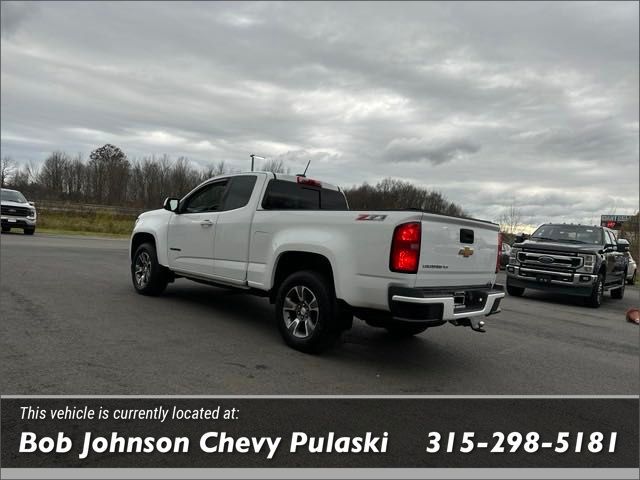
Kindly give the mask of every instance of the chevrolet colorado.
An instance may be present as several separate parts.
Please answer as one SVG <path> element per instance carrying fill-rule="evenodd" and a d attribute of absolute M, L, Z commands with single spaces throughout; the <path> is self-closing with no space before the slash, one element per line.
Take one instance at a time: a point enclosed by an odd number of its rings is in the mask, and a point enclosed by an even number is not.
<path fill-rule="evenodd" d="M 495 285 L 499 226 L 489 222 L 424 213 L 418 210 L 392 211 L 349 211 L 345 196 L 337 187 L 302 176 L 287 176 L 264 171 L 215 177 L 201 184 L 181 199 L 166 198 L 163 209 L 142 213 L 137 219 L 130 241 L 130 264 L 133 286 L 139 294 L 159 295 L 173 279 L 181 277 L 208 284 L 237 288 L 268 297 L 275 304 L 277 325 L 286 343 L 293 348 L 307 352 L 318 352 L 330 345 L 343 331 L 351 327 L 354 315 L 373 326 L 382 327 L 397 335 L 413 335 L 448 322 L 482 331 L 483 317 L 499 312 L 500 301 L 505 295 L 501 285 Z"/>
<path fill-rule="evenodd" d="M 614 231 L 604 227 L 567 224 L 543 224 L 527 239 L 517 238 L 512 248 L 507 270 L 507 292 L 514 296 L 521 296 L 527 288 L 542 290 L 568 295 L 583 296 L 588 306 L 597 308 L 601 305 L 604 292 L 609 290 L 613 299 L 623 299 L 629 261 L 624 253 L 629 251 L 629 242 L 624 239 L 618 239 Z"/>

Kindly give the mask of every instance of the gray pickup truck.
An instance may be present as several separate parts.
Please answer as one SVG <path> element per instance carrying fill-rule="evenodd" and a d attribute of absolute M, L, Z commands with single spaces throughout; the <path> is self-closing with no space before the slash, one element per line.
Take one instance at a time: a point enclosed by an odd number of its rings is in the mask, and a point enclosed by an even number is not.
<path fill-rule="evenodd" d="M 522 236 L 517 237 L 512 249 L 507 267 L 507 293 L 513 296 L 522 296 L 527 288 L 584 297 L 587 305 L 596 308 L 600 307 L 605 291 L 610 291 L 613 299 L 622 299 L 624 295 L 628 266 L 628 260 L 625 252 L 629 252 L 629 242 L 624 239 L 618 239 L 615 231 L 603 227 L 571 224 L 543 224 L 527 240 Z"/>

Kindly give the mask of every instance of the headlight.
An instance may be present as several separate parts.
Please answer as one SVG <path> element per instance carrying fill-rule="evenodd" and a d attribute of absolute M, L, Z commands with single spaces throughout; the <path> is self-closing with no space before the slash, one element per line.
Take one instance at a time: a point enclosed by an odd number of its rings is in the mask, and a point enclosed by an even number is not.
<path fill-rule="evenodd" d="M 36 210 L 34 209 L 30 209 L 29 214 L 26 216 L 29 218 L 35 218 L 36 214 Z"/>
<path fill-rule="evenodd" d="M 511 253 L 509 259 L 509 264 L 513 265 L 517 265 L 519 264 L 518 257 L 518 253 L 522 250 L 518 248 L 512 248 Z"/>
<path fill-rule="evenodd" d="M 580 256 L 583 260 L 583 266 L 578 269 L 579 272 L 591 273 L 594 271 L 596 260 L 596 256 L 591 254 L 581 254 Z"/>

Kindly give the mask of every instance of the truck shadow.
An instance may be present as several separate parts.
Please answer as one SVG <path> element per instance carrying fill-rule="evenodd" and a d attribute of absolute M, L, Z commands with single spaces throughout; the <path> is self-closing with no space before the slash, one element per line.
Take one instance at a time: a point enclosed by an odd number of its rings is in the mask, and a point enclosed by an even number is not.
<path fill-rule="evenodd" d="M 557 305 L 570 306 L 576 307 L 584 310 L 584 314 L 588 315 L 598 311 L 599 309 L 589 308 L 585 303 L 584 297 L 557 294 L 534 290 L 527 290 L 522 299 L 549 304 Z M 603 299 L 600 309 L 613 310 L 618 308 L 622 310 L 626 309 L 629 305 L 635 301 L 637 304 L 637 298 L 632 301 L 627 295 L 622 299 L 612 299 L 607 291 Z M 629 286 L 627 286 L 627 294 L 637 295 L 637 292 L 630 291 Z M 520 297 L 508 297 L 509 301 L 518 301 Z"/>
<path fill-rule="evenodd" d="M 448 369 L 466 368 L 474 361 L 469 358 L 469 364 L 464 360 L 469 354 L 467 347 L 460 345 L 460 352 L 455 352 L 428 338 L 432 331 L 406 338 L 397 338 L 387 334 L 384 329 L 370 327 L 360 320 L 354 317 L 352 329 L 344 333 L 336 345 L 320 355 L 310 355 L 295 351 L 284 344 L 276 327 L 273 307 L 266 298 L 255 297 L 242 291 L 179 282 L 169 286 L 161 298 L 171 302 L 172 307 L 189 313 L 181 321 L 194 320 L 198 322 L 203 319 L 230 328 L 229 335 L 247 336 L 248 341 L 256 342 L 256 347 L 277 355 L 292 356 L 309 365 L 326 366 L 327 362 L 338 366 L 355 365 L 378 371 L 382 368 L 387 372 L 397 369 L 404 376 L 416 375 L 423 379 L 426 372 L 437 369 L 441 365 L 451 360 L 452 356 L 458 354 L 455 366 L 449 364 Z M 409 363 L 421 369 L 406 369 Z M 460 327 L 460 333 L 471 333 Z M 437 328 L 456 328 L 445 325 Z"/>

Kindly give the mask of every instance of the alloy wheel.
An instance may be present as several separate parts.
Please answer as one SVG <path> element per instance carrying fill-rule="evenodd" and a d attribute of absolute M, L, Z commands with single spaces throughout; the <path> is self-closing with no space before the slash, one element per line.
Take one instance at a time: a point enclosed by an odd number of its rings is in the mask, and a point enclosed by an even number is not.
<path fill-rule="evenodd" d="M 310 337 L 313 333 L 317 325 L 320 312 L 317 298 L 311 290 L 305 286 L 299 285 L 291 288 L 287 293 L 284 299 L 283 312 L 283 316 L 286 328 L 294 337 L 302 339 Z"/>
<path fill-rule="evenodd" d="M 134 268 L 134 272 L 136 284 L 139 288 L 143 288 L 147 286 L 151 273 L 151 259 L 149 253 L 144 251 L 137 256 Z"/>

